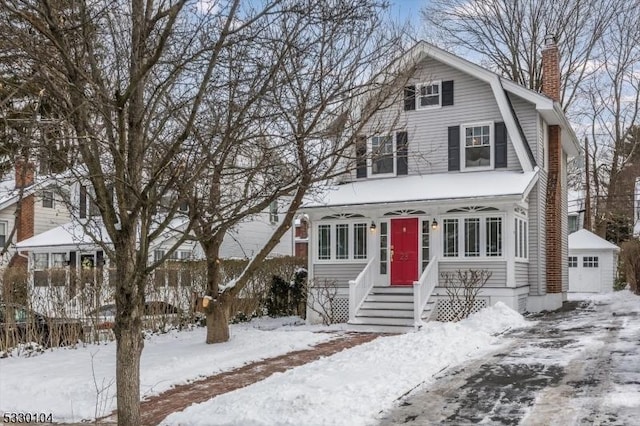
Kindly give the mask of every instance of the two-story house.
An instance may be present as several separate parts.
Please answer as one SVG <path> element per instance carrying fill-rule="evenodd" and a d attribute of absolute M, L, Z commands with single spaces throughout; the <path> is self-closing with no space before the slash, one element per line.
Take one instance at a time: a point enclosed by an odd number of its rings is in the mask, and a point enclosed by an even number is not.
<path fill-rule="evenodd" d="M 22 159 L 16 159 L 15 164 L 15 170 L 0 180 L 0 248 L 7 247 L 6 253 L 0 257 L 0 268 L 11 265 L 22 264 L 26 265 L 26 259 L 16 255 L 14 244 L 58 226 L 70 220 L 70 215 L 65 205 L 60 202 L 58 195 L 59 182 L 54 178 L 48 175 L 36 176 L 34 164 Z"/>
<path fill-rule="evenodd" d="M 395 109 L 382 111 L 372 121 L 378 123 L 361 134 L 355 148 L 356 162 L 341 182 L 325 192 L 323 199 L 307 203 L 303 210 L 310 220 L 309 273 L 312 295 L 309 299 L 308 318 L 317 321 L 323 285 L 337 286 L 337 294 L 330 302 L 335 319 L 348 321 L 355 328 L 397 332 L 415 328 L 428 318 L 446 319 L 453 307 L 446 296 L 445 275 L 460 270 L 485 270 L 492 274 L 475 301 L 477 309 L 500 301 L 520 312 L 559 308 L 565 298 L 568 284 L 567 259 L 567 158 L 578 155 L 578 142 L 559 104 L 560 97 L 558 48 L 550 37 L 543 51 L 543 94 L 534 92 L 483 68 L 422 41 L 409 51 L 405 63 L 414 70 Z"/>

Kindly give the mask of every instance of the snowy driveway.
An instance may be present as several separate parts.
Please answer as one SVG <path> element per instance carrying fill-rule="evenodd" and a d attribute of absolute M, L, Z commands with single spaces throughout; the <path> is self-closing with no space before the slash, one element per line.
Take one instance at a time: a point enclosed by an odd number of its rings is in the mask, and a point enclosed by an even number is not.
<path fill-rule="evenodd" d="M 381 425 L 479 424 L 516 425 L 569 425 L 588 424 L 611 425 L 637 425 L 640 414 L 640 305 L 638 296 L 618 294 L 598 298 L 593 302 L 572 303 L 574 310 L 551 313 L 535 319 L 541 321 L 534 327 L 514 331 L 508 337 L 513 340 L 508 347 L 443 374 L 432 386 L 417 391 L 399 403 L 398 407 L 383 416 Z"/>

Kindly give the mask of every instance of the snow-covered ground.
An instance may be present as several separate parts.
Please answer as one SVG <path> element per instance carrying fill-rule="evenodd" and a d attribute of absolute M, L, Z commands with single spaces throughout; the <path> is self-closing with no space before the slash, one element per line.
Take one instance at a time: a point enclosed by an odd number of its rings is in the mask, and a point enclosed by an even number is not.
<path fill-rule="evenodd" d="M 35 412 L 52 413 L 55 422 L 87 420 L 108 414 L 115 409 L 115 342 L 101 345 L 91 345 L 74 349 L 63 348 L 47 351 L 43 354 L 27 358 L 18 356 L 0 359 L 0 412 Z M 233 369 L 253 361 L 276 356 L 295 350 L 305 349 L 314 344 L 334 338 L 335 334 L 310 332 L 309 328 L 287 325 L 296 322 L 294 318 L 280 318 L 252 322 L 247 324 L 231 325 L 231 341 L 217 345 L 205 345 L 205 328 L 150 336 L 146 341 L 141 360 L 141 398 L 162 392 L 177 384 L 181 384 L 206 376 Z"/>
<path fill-rule="evenodd" d="M 382 413 L 398 404 L 398 399 L 413 389 L 428 387 L 443 370 L 507 347 L 511 338 L 502 337 L 505 331 L 535 324 L 500 303 L 458 323 L 428 323 L 421 331 L 402 335 L 381 337 L 373 341 L 270 377 L 252 385 L 217 397 L 168 416 L 162 423 L 168 425 L 354 425 L 375 424 Z M 14 357 L 0 360 L 0 411 L 52 412 L 56 421 L 77 421 L 107 414 L 114 409 L 115 345 L 111 343 L 106 345 L 53 350 L 32 358 Z M 339 331 L 343 326 L 329 328 L 303 325 L 291 318 L 283 319 L 264 319 L 246 324 L 232 326 L 232 339 L 227 343 L 213 346 L 204 345 L 204 329 L 152 336 L 145 342 L 141 370 L 143 397 L 159 393 L 175 385 L 237 367 L 250 362 L 305 348 L 337 335 L 318 331 Z M 632 343 L 640 334 L 640 298 L 627 291 L 601 295 L 587 296 L 606 317 L 616 317 L 621 311 L 627 315 L 617 322 L 623 325 L 620 335 L 625 338 L 618 345 L 628 344 L 632 351 L 626 354 L 630 362 L 640 361 L 640 346 Z M 625 381 L 608 395 L 602 395 L 602 402 L 613 410 L 640 406 L 636 397 L 640 391 L 640 385 L 632 386 Z M 636 367 L 629 365 L 629 371 L 638 373 Z"/>
<path fill-rule="evenodd" d="M 169 425 L 348 425 L 353 426 L 373 423 L 380 411 L 392 407 L 397 399 L 417 386 L 434 380 L 433 376 L 442 370 L 480 356 L 500 346 L 502 339 L 498 334 L 510 329 L 532 325 L 501 302 L 458 323 L 429 323 L 419 332 L 379 338 L 373 341 L 273 376 L 255 384 L 214 398 L 204 403 L 193 405 L 182 412 L 169 415 L 162 424 Z"/>

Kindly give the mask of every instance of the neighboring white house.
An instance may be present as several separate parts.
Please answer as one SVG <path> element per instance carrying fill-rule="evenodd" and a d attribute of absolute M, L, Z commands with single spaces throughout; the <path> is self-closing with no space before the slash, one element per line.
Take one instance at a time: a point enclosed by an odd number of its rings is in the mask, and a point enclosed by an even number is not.
<path fill-rule="evenodd" d="M 69 221 L 71 216 L 65 204 L 59 200 L 58 191 L 58 181 L 50 176 L 36 176 L 34 166 L 17 159 L 15 171 L 0 179 L 0 247 L 3 247 L 14 231 L 7 253 L 0 257 L 0 268 L 20 261 L 13 244 L 58 226 Z"/>
<path fill-rule="evenodd" d="M 113 302 L 114 280 L 109 278 L 115 273 L 102 247 L 93 240 L 92 235 L 108 246 L 111 240 L 98 218 L 89 219 L 98 213 L 85 187 L 77 183 L 72 186 L 70 201 L 72 205 L 73 219 L 56 227 L 19 242 L 15 246 L 22 254 L 28 253 L 28 262 L 31 281 L 30 303 L 42 311 L 50 312 L 57 308 L 63 308 L 70 314 L 78 314 L 77 310 L 86 311 L 81 305 L 86 305 L 87 294 L 82 293 L 84 289 L 95 291 L 89 298 L 93 307 Z M 238 225 L 226 235 L 220 250 L 221 257 L 241 259 L 252 257 L 267 241 L 276 227 L 281 224 L 284 215 L 278 213 L 278 205 L 274 203 L 270 208 Z M 172 266 L 154 275 L 153 280 L 154 296 L 161 300 L 173 300 L 183 308 L 187 308 L 191 294 L 191 274 L 183 261 L 204 259 L 203 249 L 196 241 L 188 240 L 181 244 L 169 260 Z M 166 252 L 176 244 L 187 224 L 187 217 L 180 211 L 168 228 L 163 238 L 159 238 L 149 250 L 149 262 L 156 261 L 164 257 Z M 293 228 L 289 228 L 270 256 L 293 256 Z"/>
<path fill-rule="evenodd" d="M 373 119 L 380 131 L 366 126 L 354 148 L 355 161 L 339 182 L 319 199 L 307 202 L 303 210 L 310 219 L 309 274 L 312 285 L 307 318 L 318 322 L 324 284 L 337 286 L 337 294 L 330 303 L 337 321 L 348 321 L 355 330 L 403 331 L 419 327 L 426 318 L 446 319 L 455 307 L 447 297 L 443 273 L 472 270 L 488 270 L 492 275 L 476 300 L 475 309 L 501 301 L 519 312 L 559 308 L 568 290 L 567 252 L 567 159 L 579 153 L 578 141 L 560 107 L 558 51 L 554 40 L 549 39 L 542 56 L 545 95 L 529 90 L 494 73 L 422 41 L 407 53 L 405 62 L 413 74 L 396 103 Z"/>
<path fill-rule="evenodd" d="M 576 293 L 604 293 L 613 291 L 613 286 L 617 271 L 619 247 L 607 241 L 586 229 L 583 229 L 569 235 L 569 255 L 568 259 L 569 275 L 569 292 Z"/>
<path fill-rule="evenodd" d="M 585 198 L 584 191 L 568 190 L 568 233 L 570 234 L 583 228 L 584 224 L 585 208 Z"/>

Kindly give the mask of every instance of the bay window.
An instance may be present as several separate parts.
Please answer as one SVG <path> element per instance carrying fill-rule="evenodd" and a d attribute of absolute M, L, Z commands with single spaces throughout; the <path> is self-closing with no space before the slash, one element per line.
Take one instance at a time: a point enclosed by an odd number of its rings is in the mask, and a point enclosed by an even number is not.
<path fill-rule="evenodd" d="M 516 217 L 514 220 L 515 249 L 515 257 L 521 259 L 528 259 L 528 222 L 522 218 Z"/>
<path fill-rule="evenodd" d="M 335 260 L 339 261 L 358 260 L 365 260 L 367 257 L 367 236 L 368 224 L 363 221 L 358 223 L 342 223 L 322 224 L 318 225 L 318 243 L 317 248 L 318 252 L 317 256 L 318 260 Z"/>
<path fill-rule="evenodd" d="M 445 218 L 443 221 L 443 257 L 448 258 L 467 258 L 490 257 L 501 257 L 503 254 L 503 247 L 502 236 L 503 232 L 502 221 L 502 217 L 498 216 L 475 216 L 471 217 L 465 217 Z M 458 248 L 463 246 L 464 250 Z"/>

